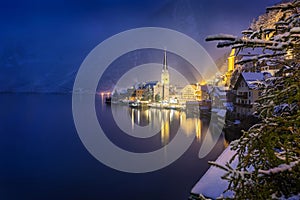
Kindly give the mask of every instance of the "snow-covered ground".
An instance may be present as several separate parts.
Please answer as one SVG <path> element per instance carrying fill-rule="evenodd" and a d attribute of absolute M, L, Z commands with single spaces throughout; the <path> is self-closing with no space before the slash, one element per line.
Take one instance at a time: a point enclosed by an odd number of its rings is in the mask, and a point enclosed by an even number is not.
<path fill-rule="evenodd" d="M 229 184 L 227 180 L 224 180 L 220 178 L 224 175 L 224 170 L 221 169 L 213 166 L 211 166 L 208 170 L 197 183 L 193 188 L 191 192 L 192 194 L 201 195 L 206 196 L 204 197 L 215 199 L 221 196 L 221 195 L 226 198 L 227 197 L 233 197 L 233 192 L 229 191 L 223 194 L 223 192 L 227 189 L 228 185 Z M 221 165 L 225 165 L 235 153 L 235 151 L 230 150 L 230 146 L 229 145 L 217 159 L 215 162 Z M 234 165 L 238 162 L 234 161 L 232 166 L 234 167 Z"/>

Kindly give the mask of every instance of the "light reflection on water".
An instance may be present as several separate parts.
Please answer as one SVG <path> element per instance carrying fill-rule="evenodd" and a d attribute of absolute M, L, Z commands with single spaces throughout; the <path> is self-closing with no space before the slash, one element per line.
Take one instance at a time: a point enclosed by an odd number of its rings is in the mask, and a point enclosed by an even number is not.
<path fill-rule="evenodd" d="M 43 199 L 47 200 L 58 199 L 135 199 L 140 196 L 142 200 L 165 199 L 187 199 L 192 187 L 206 171 L 209 166 L 208 161 L 215 160 L 224 149 L 224 138 L 213 134 L 209 135 L 209 140 L 219 140 L 214 148 L 205 158 L 199 159 L 198 154 L 203 139 L 207 134 L 207 128 L 210 122 L 209 118 L 196 117 L 193 113 L 170 110 L 149 109 L 143 110 L 132 109 L 127 106 L 106 106 L 101 104 L 101 98 L 96 98 L 98 119 L 110 140 L 120 147 L 135 152 L 149 152 L 160 148 L 172 140 L 179 126 L 187 137 L 192 137 L 195 133 L 197 138 L 186 152 L 176 161 L 167 167 L 151 173 L 139 174 L 133 174 L 120 172 L 103 165 L 89 154 L 77 135 L 72 116 L 72 106 L 71 95 L 47 95 L 25 94 L 2 94 L 0 100 L 1 118 L 0 133 L 1 137 L 0 144 L 0 155 L 1 159 L 0 172 L 0 199 Z M 154 135 L 145 139 L 130 137 L 119 129 L 112 117 L 114 110 L 119 117 L 128 116 L 128 129 L 136 131 L 138 127 L 149 129 Z M 163 135 L 160 131 L 163 124 Z M 165 119 L 165 123 L 161 123 L 161 119 Z"/>
<path fill-rule="evenodd" d="M 170 139 L 170 135 L 176 134 L 178 129 L 174 128 L 175 125 L 179 126 L 183 133 L 188 137 L 195 135 L 197 142 L 201 143 L 201 139 L 203 123 L 200 119 L 199 113 L 194 111 L 182 111 L 170 109 L 144 108 L 132 108 L 127 106 L 117 105 L 112 106 L 112 111 L 117 118 L 124 121 L 129 116 L 131 123 L 131 131 L 134 132 L 142 126 L 144 130 L 151 131 L 157 133 L 160 131 L 161 145 L 163 146 L 169 143 Z M 122 126 L 126 126 L 124 123 Z"/>

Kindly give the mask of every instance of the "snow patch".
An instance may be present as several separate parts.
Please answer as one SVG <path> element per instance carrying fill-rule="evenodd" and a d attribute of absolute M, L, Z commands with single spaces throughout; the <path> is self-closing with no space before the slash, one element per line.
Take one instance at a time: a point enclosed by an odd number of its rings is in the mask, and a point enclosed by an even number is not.
<path fill-rule="evenodd" d="M 290 164 L 282 164 L 277 167 L 269 169 L 270 170 L 258 170 L 258 172 L 264 174 L 269 175 L 283 172 L 289 170 L 290 170 L 294 167 L 300 163 L 300 160 L 296 160 L 298 161 L 291 162 Z"/>
<path fill-rule="evenodd" d="M 226 34 L 216 34 L 218 35 L 213 35 L 206 37 L 206 41 L 222 40 L 225 40 L 234 41 L 238 38 L 232 35 Z"/>

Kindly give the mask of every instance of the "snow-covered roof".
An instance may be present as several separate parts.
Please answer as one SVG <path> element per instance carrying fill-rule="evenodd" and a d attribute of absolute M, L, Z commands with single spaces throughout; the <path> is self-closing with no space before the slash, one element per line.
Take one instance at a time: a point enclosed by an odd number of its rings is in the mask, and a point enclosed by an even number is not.
<path fill-rule="evenodd" d="M 221 97 L 223 96 L 226 96 L 227 93 L 226 92 L 228 89 L 228 87 L 217 86 L 219 87 L 214 87 L 214 89 L 215 89 L 213 93 L 215 97 L 216 96 Z"/>
<path fill-rule="evenodd" d="M 159 82 L 157 81 L 149 81 L 145 83 L 144 82 L 143 88 L 148 88 L 150 86 L 152 88 Z"/>
<path fill-rule="evenodd" d="M 224 109 L 220 109 L 217 114 L 218 116 L 224 118 L 226 115 L 226 110 Z"/>
<path fill-rule="evenodd" d="M 258 87 L 260 85 L 264 84 L 264 74 L 260 72 L 243 72 L 242 75 L 247 84 L 250 89 L 254 89 Z"/>
<path fill-rule="evenodd" d="M 260 88 L 258 87 L 265 84 L 264 83 L 263 81 L 262 81 L 247 81 L 247 84 L 250 89 Z"/>
<path fill-rule="evenodd" d="M 232 102 L 224 102 L 223 104 L 224 108 L 225 106 L 227 110 L 232 111 L 234 110 L 234 107 Z"/>
<path fill-rule="evenodd" d="M 262 81 L 264 80 L 264 76 L 263 73 L 259 72 L 242 72 L 242 75 L 245 81 Z"/>
<path fill-rule="evenodd" d="M 226 96 L 226 92 L 221 92 L 220 90 L 216 90 L 215 92 L 217 95 L 218 96 Z"/>
<path fill-rule="evenodd" d="M 240 76 L 239 80 L 241 80 L 241 78 L 243 78 L 247 84 L 247 86 L 251 89 L 259 88 L 257 87 L 260 85 L 266 84 L 265 83 L 265 74 L 262 72 L 242 72 Z M 238 86 L 239 81 L 237 81 L 234 87 L 236 89 L 237 85 Z"/>
<path fill-rule="evenodd" d="M 213 108 L 212 107 L 211 112 L 216 113 L 217 113 L 221 110 L 217 108 Z"/>

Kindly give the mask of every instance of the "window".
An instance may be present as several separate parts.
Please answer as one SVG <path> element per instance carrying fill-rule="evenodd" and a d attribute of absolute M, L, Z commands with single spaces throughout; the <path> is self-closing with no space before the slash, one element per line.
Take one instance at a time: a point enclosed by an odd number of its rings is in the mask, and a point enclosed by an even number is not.
<path fill-rule="evenodd" d="M 249 90 L 249 97 L 251 97 L 251 92 Z"/>

